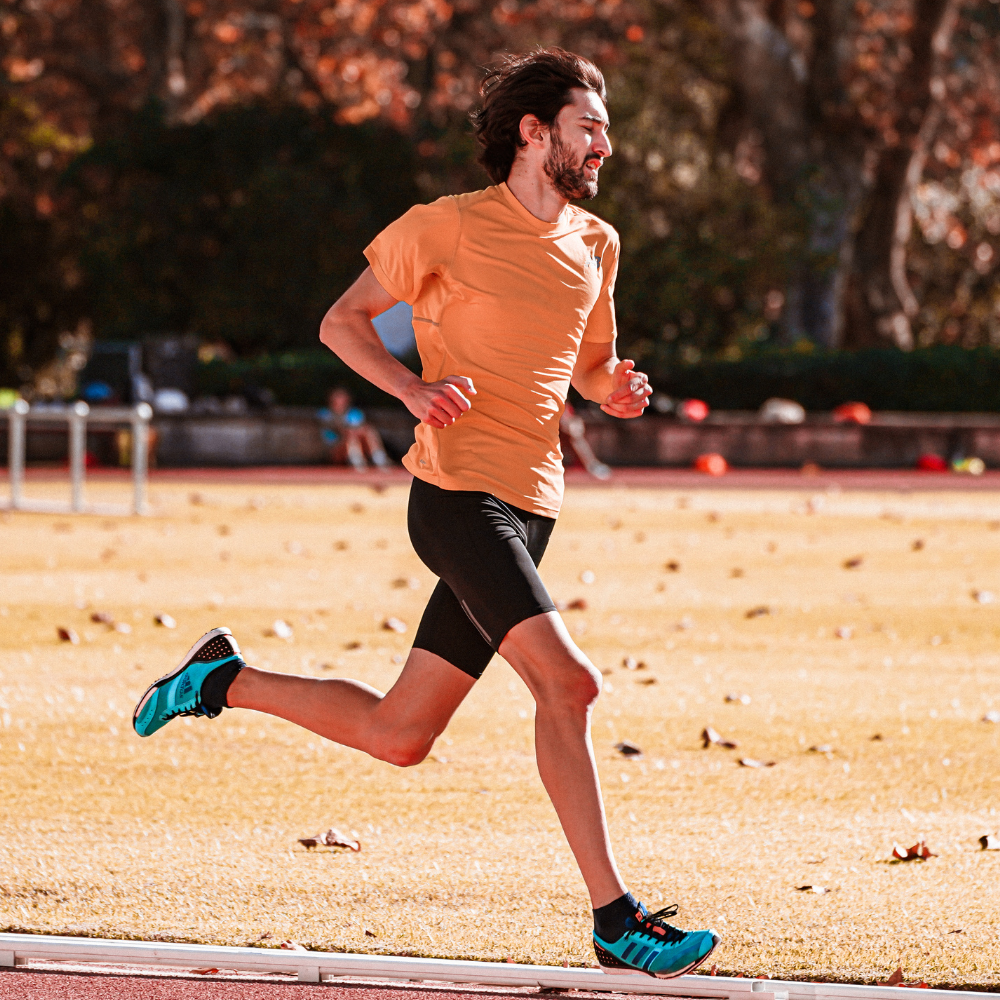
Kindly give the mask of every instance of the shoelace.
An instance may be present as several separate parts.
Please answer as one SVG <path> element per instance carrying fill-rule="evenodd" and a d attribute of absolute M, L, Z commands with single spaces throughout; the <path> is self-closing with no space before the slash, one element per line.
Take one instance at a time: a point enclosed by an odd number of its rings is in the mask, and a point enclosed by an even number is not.
<path fill-rule="evenodd" d="M 670 918 L 676 916 L 679 908 L 677 904 L 672 904 L 662 909 L 646 915 L 646 918 L 639 924 L 637 929 L 657 940 L 669 943 L 675 943 L 683 939 L 686 932 L 666 922 L 664 918 Z M 664 929 L 664 935 L 654 934 L 652 930 L 654 926 Z"/>
<path fill-rule="evenodd" d="M 176 709 L 164 714 L 164 718 L 168 720 L 184 716 L 197 716 L 210 715 L 209 710 L 198 701 L 193 708 L 182 710 Z"/>

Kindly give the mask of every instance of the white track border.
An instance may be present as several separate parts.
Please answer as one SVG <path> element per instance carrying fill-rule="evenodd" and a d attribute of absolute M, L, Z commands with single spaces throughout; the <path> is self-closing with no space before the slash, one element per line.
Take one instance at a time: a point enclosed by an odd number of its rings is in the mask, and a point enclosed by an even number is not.
<path fill-rule="evenodd" d="M 339 979 L 474 984 L 499 987 L 536 987 L 688 997 L 697 1000 L 956 1000 L 956 994 L 965 1000 L 996 1000 L 995 994 L 900 987 L 813 983 L 690 975 L 664 981 L 641 975 L 607 975 L 600 970 L 528 965 L 238 947 L 215 947 L 199 945 L 0 933 L 0 968 L 43 962 L 91 963 L 195 969 L 214 968 L 237 971 L 293 975 L 303 982 L 322 982 Z"/>

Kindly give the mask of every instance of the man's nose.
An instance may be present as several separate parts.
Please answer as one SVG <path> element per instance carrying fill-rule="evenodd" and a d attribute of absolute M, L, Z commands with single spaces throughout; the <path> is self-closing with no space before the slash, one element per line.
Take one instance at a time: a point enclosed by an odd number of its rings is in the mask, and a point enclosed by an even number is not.
<path fill-rule="evenodd" d="M 603 157 L 606 158 L 612 155 L 612 147 L 608 136 L 601 133 L 598 137 L 593 146 L 594 151 Z"/>

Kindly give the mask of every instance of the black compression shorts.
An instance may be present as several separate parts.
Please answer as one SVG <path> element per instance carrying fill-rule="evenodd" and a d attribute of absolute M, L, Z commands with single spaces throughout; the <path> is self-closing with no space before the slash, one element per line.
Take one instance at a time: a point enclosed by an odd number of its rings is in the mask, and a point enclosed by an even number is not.
<path fill-rule="evenodd" d="M 556 609 L 537 571 L 556 519 L 524 511 L 483 492 L 445 490 L 414 477 L 409 495 L 408 530 L 414 549 L 426 566 L 440 578 L 425 610 L 413 646 L 435 653 L 471 676 L 478 679 L 509 630 L 522 621 Z"/>

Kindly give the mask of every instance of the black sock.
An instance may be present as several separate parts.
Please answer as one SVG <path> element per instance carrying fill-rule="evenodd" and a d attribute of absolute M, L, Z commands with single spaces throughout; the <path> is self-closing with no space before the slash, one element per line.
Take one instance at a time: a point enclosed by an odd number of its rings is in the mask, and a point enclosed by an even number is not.
<path fill-rule="evenodd" d="M 629 892 L 612 902 L 593 911 L 595 931 L 599 937 L 610 943 L 618 940 L 626 931 L 626 918 L 634 917 L 640 906 L 639 901 Z"/>
<path fill-rule="evenodd" d="M 202 684 L 201 691 L 201 699 L 204 706 L 210 710 L 217 711 L 229 707 L 226 698 L 229 688 L 233 681 L 245 664 L 242 659 L 235 659 L 219 666 L 208 674 Z"/>

